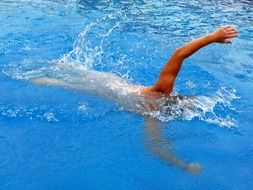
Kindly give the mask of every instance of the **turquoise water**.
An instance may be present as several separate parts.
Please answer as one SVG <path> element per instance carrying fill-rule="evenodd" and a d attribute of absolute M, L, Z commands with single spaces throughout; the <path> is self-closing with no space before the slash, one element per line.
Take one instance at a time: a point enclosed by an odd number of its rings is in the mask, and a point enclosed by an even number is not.
<path fill-rule="evenodd" d="M 0 189 L 153 189 L 197 189 L 246 190 L 253 186 L 252 178 L 253 158 L 252 128 L 253 56 L 253 1 L 242 0 L 208 1 L 201 0 L 185 1 L 132 1 L 22 0 L 1 0 L 0 5 L 0 132 Z M 185 62 L 175 84 L 175 94 L 194 96 L 199 100 L 194 105 L 198 108 L 182 115 L 168 115 L 156 114 L 157 122 L 156 128 L 161 132 L 163 148 L 187 163 L 199 163 L 202 169 L 198 175 L 194 175 L 162 159 L 149 148 L 150 144 L 158 146 L 147 130 L 148 121 L 143 117 L 128 110 L 114 102 L 101 97 L 76 90 L 70 90 L 55 86 L 34 85 L 31 80 L 41 77 L 63 78 L 77 83 L 82 81 L 77 79 L 82 73 L 92 70 L 113 73 L 134 84 L 152 85 L 169 56 L 177 47 L 194 38 L 212 31 L 216 28 L 228 24 L 239 29 L 240 37 L 233 40 L 233 45 L 214 44 L 203 49 Z"/>

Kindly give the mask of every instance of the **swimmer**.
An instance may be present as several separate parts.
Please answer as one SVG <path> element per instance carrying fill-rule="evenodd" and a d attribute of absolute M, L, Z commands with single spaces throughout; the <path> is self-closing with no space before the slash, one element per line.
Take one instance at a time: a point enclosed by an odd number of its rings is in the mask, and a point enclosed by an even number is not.
<path fill-rule="evenodd" d="M 184 45 L 176 50 L 168 61 L 165 65 L 161 72 L 155 85 L 150 87 L 146 87 L 142 89 L 141 93 L 145 96 L 170 96 L 173 89 L 174 82 L 179 72 L 184 60 L 189 57 L 201 48 L 208 45 L 212 43 L 218 43 L 229 44 L 232 42 L 228 39 L 239 36 L 237 30 L 230 26 L 226 26 L 215 31 L 214 32 L 196 39 Z M 180 168 L 193 174 L 197 174 L 201 169 L 200 164 L 196 163 L 188 163 L 175 157 L 169 150 L 168 148 L 166 149 L 163 148 L 163 144 L 169 144 L 168 141 L 163 139 L 157 121 L 148 119 L 150 120 L 145 127 L 145 131 L 147 131 L 147 135 L 145 135 L 151 139 L 147 141 L 148 147 L 156 156 L 161 158 L 169 163 L 174 165 Z"/>
<path fill-rule="evenodd" d="M 168 61 L 163 68 L 155 84 L 147 87 L 145 86 L 130 84 L 119 77 L 111 73 L 106 73 L 94 71 L 88 71 L 83 74 L 76 82 L 72 81 L 64 81 L 60 79 L 46 78 L 42 78 L 34 79 L 33 82 L 39 84 L 58 85 L 93 93 L 104 96 L 115 101 L 114 96 L 120 96 L 120 98 L 126 98 L 121 95 L 127 95 L 140 96 L 148 98 L 158 98 L 168 96 L 170 96 L 173 90 L 174 83 L 184 61 L 186 59 L 196 52 L 200 49 L 210 44 L 214 43 L 231 44 L 230 38 L 238 37 L 238 33 L 236 29 L 230 26 L 225 26 L 209 34 L 203 36 L 199 38 L 193 40 L 178 48 L 172 55 Z M 87 85 L 87 83 L 93 84 L 95 85 Z M 80 82 L 84 82 L 81 85 Z M 122 99 L 118 102 L 122 101 Z"/>
<path fill-rule="evenodd" d="M 174 83 L 184 61 L 186 59 L 203 47 L 213 43 L 229 44 L 231 43 L 230 39 L 238 36 L 238 33 L 236 29 L 230 26 L 225 26 L 199 38 L 193 40 L 178 48 L 172 55 L 163 68 L 155 84 L 147 87 L 145 86 L 131 84 L 117 76 L 113 74 L 87 70 L 78 77 L 69 79 L 42 78 L 34 79 L 33 82 L 37 84 L 42 84 L 62 86 L 68 88 L 78 90 L 103 96 L 110 100 L 118 103 L 123 107 L 146 116 L 145 113 L 148 111 L 154 111 L 161 110 L 166 105 L 167 107 L 176 102 L 185 98 L 181 97 L 179 98 L 171 97 L 170 96 L 173 90 Z M 151 151 L 156 155 L 169 163 L 177 166 L 192 173 L 197 173 L 200 169 L 200 165 L 197 163 L 187 163 L 177 158 L 168 151 L 163 148 L 160 144 L 166 144 L 165 140 L 162 139 L 157 121 L 156 121 L 149 117 L 147 117 L 148 122 L 145 128 L 146 134 L 151 140 L 146 143 Z M 169 98 L 169 103 L 168 101 L 161 103 L 164 98 Z M 189 105 L 191 101 L 186 101 L 185 106 L 192 106 Z"/>

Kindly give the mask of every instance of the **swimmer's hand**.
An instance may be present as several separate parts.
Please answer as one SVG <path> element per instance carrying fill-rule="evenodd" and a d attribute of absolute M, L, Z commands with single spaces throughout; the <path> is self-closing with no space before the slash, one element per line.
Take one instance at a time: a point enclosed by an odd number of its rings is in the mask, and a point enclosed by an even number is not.
<path fill-rule="evenodd" d="M 213 37 L 214 42 L 227 44 L 231 44 L 230 38 L 233 38 L 238 36 L 238 31 L 234 28 L 230 26 L 226 26 L 224 27 L 223 27 L 219 29 L 218 29 L 212 33 L 211 34 L 212 38 Z"/>
<path fill-rule="evenodd" d="M 190 163 L 189 165 L 188 163 L 187 170 L 187 171 L 194 175 L 199 174 L 201 170 L 201 165 L 198 163 Z"/>

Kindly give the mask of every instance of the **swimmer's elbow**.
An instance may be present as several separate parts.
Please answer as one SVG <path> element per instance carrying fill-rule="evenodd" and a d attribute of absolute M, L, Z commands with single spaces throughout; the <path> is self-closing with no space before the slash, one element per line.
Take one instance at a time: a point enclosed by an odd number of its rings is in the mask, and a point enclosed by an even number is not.
<path fill-rule="evenodd" d="M 183 51 L 181 47 L 179 48 L 178 48 L 174 51 L 173 56 L 175 58 L 183 58 Z"/>
<path fill-rule="evenodd" d="M 187 50 L 184 46 L 180 46 L 182 47 L 177 48 L 173 54 L 173 58 L 176 59 L 181 60 L 185 59 L 189 56 L 189 52 Z"/>

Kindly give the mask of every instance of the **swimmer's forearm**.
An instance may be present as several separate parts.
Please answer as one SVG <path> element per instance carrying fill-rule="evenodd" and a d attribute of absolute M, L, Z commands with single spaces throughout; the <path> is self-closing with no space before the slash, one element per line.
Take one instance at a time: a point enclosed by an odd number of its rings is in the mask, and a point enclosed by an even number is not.
<path fill-rule="evenodd" d="M 176 56 L 180 59 L 185 59 L 187 58 L 203 47 L 208 45 L 214 42 L 215 42 L 215 36 L 213 34 L 210 34 L 203 36 L 199 38 L 193 40 L 178 48 L 175 52 Z"/>
<path fill-rule="evenodd" d="M 221 28 L 209 34 L 193 40 L 190 42 L 189 42 L 176 50 L 175 55 L 176 53 L 178 58 L 185 59 L 192 55 L 194 53 L 201 48 L 215 42 L 220 43 L 229 44 L 232 42 L 228 39 L 233 38 L 238 36 L 238 33 L 236 29 L 230 26 L 226 26 L 226 27 Z"/>

